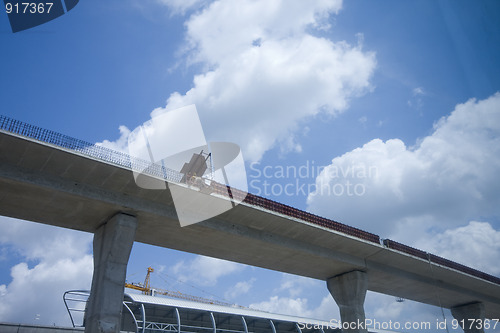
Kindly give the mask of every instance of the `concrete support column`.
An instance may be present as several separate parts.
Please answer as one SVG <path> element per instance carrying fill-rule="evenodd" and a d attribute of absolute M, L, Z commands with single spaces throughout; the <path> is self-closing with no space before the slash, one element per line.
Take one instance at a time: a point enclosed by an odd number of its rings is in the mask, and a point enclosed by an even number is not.
<path fill-rule="evenodd" d="M 347 333 L 356 333 L 367 332 L 367 330 L 364 326 L 365 321 L 364 302 L 366 294 L 368 282 L 366 273 L 361 271 L 353 271 L 337 276 L 333 277 L 327 280 L 327 287 L 340 309 L 341 320 L 343 325 L 342 332 Z"/>
<path fill-rule="evenodd" d="M 476 303 L 471 303 L 458 306 L 451 308 L 451 312 L 453 316 L 458 322 L 463 329 L 465 333 L 484 333 L 483 327 L 485 319 L 485 311 L 483 303 L 478 302 Z"/>
<path fill-rule="evenodd" d="M 122 310 L 122 305 L 124 293 L 124 286 L 128 261 L 134 240 L 137 226 L 137 219 L 133 216 L 121 213 L 114 216 L 105 224 L 100 227 L 95 231 L 93 245 L 94 268 L 91 291 L 85 315 L 85 333 L 118 333 L 120 329 L 120 322 Z"/>

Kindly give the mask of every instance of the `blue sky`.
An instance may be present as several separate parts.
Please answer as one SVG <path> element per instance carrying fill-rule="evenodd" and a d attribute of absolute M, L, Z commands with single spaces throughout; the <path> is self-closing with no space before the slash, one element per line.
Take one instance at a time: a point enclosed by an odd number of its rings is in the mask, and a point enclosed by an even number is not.
<path fill-rule="evenodd" d="M 278 201 L 353 225 L 459 261 L 498 276 L 500 251 L 500 180 L 499 176 L 500 92 L 500 8 L 498 1 L 258 1 L 209 1 L 127 0 L 99 2 L 82 0 L 70 13 L 41 26 L 12 35 L 6 14 L 0 15 L 1 62 L 0 103 L 4 115 L 91 142 L 103 142 L 120 150 L 127 133 L 159 113 L 195 103 L 208 140 L 237 142 L 246 160 L 250 192 L 261 194 Z M 63 290 L 89 287 L 91 275 L 91 235 L 4 219 L 0 219 L 0 321 L 32 322 L 38 313 L 38 322 L 68 324 L 60 298 Z M 165 283 L 162 273 L 233 302 L 269 310 L 329 319 L 339 314 L 322 281 L 316 281 L 135 243 L 129 266 L 129 275 L 134 282 L 142 280 L 149 264 L 158 269 L 152 276 L 153 284 L 205 296 L 209 295 L 179 282 Z M 382 320 L 435 320 L 442 315 L 438 308 L 409 302 L 395 303 L 393 298 L 370 293 L 366 301 L 367 315 Z M 300 177 L 256 177 L 265 168 L 274 172 L 281 167 L 299 168 L 312 165 L 325 167 L 328 172 Z M 279 190 L 288 184 L 310 186 L 311 192 L 291 194 L 263 193 L 266 179 Z M 334 174 L 353 166 L 377 170 L 369 176 Z M 55 238 L 73 246 L 69 254 L 52 245 Z M 347 182 L 358 186 L 358 195 L 347 195 Z M 41 305 L 40 287 L 51 300 L 44 309 Z M 25 301 L 29 304 L 25 315 L 16 310 Z M 313 192 L 323 187 L 345 192 Z"/>

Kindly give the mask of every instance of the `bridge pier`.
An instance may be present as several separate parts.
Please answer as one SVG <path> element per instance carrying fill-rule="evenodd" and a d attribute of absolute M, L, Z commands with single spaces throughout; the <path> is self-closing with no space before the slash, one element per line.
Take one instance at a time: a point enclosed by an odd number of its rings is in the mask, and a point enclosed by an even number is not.
<path fill-rule="evenodd" d="M 327 280 L 327 287 L 339 307 L 342 324 L 342 333 L 366 333 L 365 320 L 364 304 L 367 288 L 367 273 L 360 271 L 352 271 L 331 278 Z"/>
<path fill-rule="evenodd" d="M 96 230 L 94 234 L 93 247 L 94 268 L 91 291 L 85 314 L 85 333 L 118 333 L 120 329 L 120 320 L 121 316 L 127 265 L 134 240 L 137 227 L 137 219 L 133 216 L 122 213 L 118 213 Z"/>
<path fill-rule="evenodd" d="M 480 302 L 476 302 L 462 305 L 451 308 L 451 312 L 453 316 L 458 322 L 460 326 L 461 326 L 465 333 L 484 333 L 484 329 L 483 327 L 485 320 L 485 311 L 484 304 Z"/>

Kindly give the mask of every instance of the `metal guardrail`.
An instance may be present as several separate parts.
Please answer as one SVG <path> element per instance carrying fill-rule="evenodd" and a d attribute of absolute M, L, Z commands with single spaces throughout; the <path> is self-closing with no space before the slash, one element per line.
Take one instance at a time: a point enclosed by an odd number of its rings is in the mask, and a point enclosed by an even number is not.
<path fill-rule="evenodd" d="M 480 271 L 475 269 L 455 262 L 418 249 L 408 246 L 390 239 L 384 239 L 383 244 L 388 248 L 414 256 L 437 265 L 443 266 L 449 268 L 471 275 L 496 284 L 500 285 L 500 278 Z"/>
<path fill-rule="evenodd" d="M 146 174 L 173 182 L 180 182 L 183 175 L 176 171 L 165 167 L 159 164 L 134 157 L 122 152 L 117 151 L 68 136 L 4 116 L 0 114 L 0 129 L 12 133 L 40 141 L 46 143 L 52 144 L 62 148 L 72 150 L 81 154 L 126 168 L 130 169 L 135 168 Z"/>
<path fill-rule="evenodd" d="M 63 295 L 63 301 L 67 310 L 73 327 L 84 327 L 83 319 L 90 292 L 89 290 L 68 290 Z"/>

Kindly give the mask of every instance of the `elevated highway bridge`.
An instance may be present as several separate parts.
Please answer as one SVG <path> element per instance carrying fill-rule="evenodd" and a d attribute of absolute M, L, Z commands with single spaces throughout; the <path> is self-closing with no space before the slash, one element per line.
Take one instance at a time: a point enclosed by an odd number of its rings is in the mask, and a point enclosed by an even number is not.
<path fill-rule="evenodd" d="M 383 241 L 376 235 L 263 198 L 250 194 L 237 206 L 211 219 L 184 227 L 180 227 L 170 190 L 146 190 L 136 185 L 130 166 L 133 157 L 5 117 L 0 117 L 0 215 L 72 229 L 94 233 L 94 274 L 88 311 L 86 332 L 116 331 L 113 322 L 123 298 L 123 284 L 130 250 L 134 241 L 223 259 L 326 281 L 328 288 L 340 308 L 342 320 L 348 322 L 364 319 L 363 301 L 367 290 L 373 291 L 450 309 L 455 318 L 483 319 L 500 317 L 500 279 L 496 277 L 390 240 Z M 224 185 L 215 184 L 212 195 L 217 200 L 230 200 Z M 147 177 L 172 181 L 164 171 L 152 167 Z M 184 187 L 187 195 L 196 189 L 186 184 Z M 356 327 L 345 331 L 359 332 L 364 329 Z M 232 196 L 245 195 L 233 189 Z"/>

